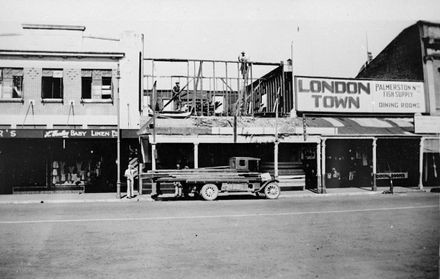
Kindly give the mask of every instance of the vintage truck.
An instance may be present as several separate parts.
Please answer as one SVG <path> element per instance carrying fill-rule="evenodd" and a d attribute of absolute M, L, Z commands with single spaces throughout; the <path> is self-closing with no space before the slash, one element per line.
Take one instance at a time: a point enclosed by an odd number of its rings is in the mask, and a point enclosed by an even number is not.
<path fill-rule="evenodd" d="M 155 198 L 161 194 L 160 187 L 160 183 L 172 183 L 177 187 L 181 189 L 183 196 L 194 195 L 198 195 L 208 201 L 215 200 L 218 196 L 219 192 L 249 192 L 257 195 L 264 194 L 267 199 L 277 199 L 280 194 L 280 188 L 277 180 L 272 177 L 269 173 L 260 173 L 260 159 L 251 157 L 233 157 L 229 159 L 229 166 L 221 167 L 212 167 L 192 169 L 169 169 L 150 171 L 143 174 L 143 179 L 150 180 L 153 186 L 152 197 Z"/>

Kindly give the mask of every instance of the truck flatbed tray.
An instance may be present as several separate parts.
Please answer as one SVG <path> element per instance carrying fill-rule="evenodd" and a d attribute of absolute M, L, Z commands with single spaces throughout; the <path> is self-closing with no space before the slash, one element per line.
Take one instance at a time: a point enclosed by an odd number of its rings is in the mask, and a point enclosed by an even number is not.
<path fill-rule="evenodd" d="M 154 170 L 150 170 L 146 173 L 189 173 L 212 172 L 231 172 L 235 173 L 238 171 L 235 169 L 221 167 L 217 168 L 208 168 L 188 169 L 166 169 Z"/>
<path fill-rule="evenodd" d="M 175 171 L 173 172 L 147 172 L 140 175 L 144 178 L 151 179 L 155 179 L 172 178 L 175 180 L 184 180 L 195 177 L 200 178 L 206 178 L 206 177 L 222 179 L 223 178 L 244 178 L 257 179 L 260 177 L 258 172 L 248 172 L 244 173 L 236 172 L 217 172 L 209 173 L 185 172 Z"/>
<path fill-rule="evenodd" d="M 187 180 L 188 183 L 205 183 L 203 184 L 210 183 L 220 183 L 218 182 L 225 183 L 249 183 L 249 180 L 243 179 L 220 179 L 222 180 L 214 179 L 196 179 L 194 180 Z"/>
<path fill-rule="evenodd" d="M 168 177 L 166 178 L 161 178 L 156 180 L 156 181 L 161 183 L 166 182 L 175 182 L 196 183 L 205 183 L 203 184 L 210 183 L 220 183 L 218 182 L 225 183 L 249 183 L 249 179 L 239 178 L 223 178 L 219 179 L 213 178 L 191 178 L 185 179 Z"/>

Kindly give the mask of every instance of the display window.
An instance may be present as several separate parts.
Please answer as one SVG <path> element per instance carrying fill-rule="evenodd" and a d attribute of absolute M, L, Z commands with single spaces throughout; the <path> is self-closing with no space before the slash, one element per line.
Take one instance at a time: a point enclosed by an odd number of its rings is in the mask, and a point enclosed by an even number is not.
<path fill-rule="evenodd" d="M 326 159 L 326 169 L 325 171 L 326 187 L 332 188 L 339 187 L 370 187 L 372 182 L 371 178 L 372 166 L 372 152 L 371 141 L 365 140 L 354 140 L 350 141 L 346 140 L 327 140 Z"/>
<path fill-rule="evenodd" d="M 50 160 L 48 166 L 49 167 L 50 185 L 55 187 L 68 186 L 87 186 L 99 188 L 101 190 L 111 190 L 116 178 L 116 158 L 115 145 L 113 140 L 89 140 L 85 139 L 79 140 L 62 140 L 58 139 L 52 146 L 50 153 Z"/>

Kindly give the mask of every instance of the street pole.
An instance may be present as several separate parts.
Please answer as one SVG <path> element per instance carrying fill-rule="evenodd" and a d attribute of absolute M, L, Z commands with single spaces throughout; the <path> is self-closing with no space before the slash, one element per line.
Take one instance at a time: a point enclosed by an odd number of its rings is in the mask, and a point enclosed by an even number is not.
<path fill-rule="evenodd" d="M 321 193 L 324 194 L 326 193 L 326 138 L 325 138 L 323 139 L 322 140 L 322 145 L 321 143 L 322 148 L 321 157 L 322 158 L 321 161 L 322 166 L 321 169 L 321 180 L 322 178 L 321 187 Z"/>
<path fill-rule="evenodd" d="M 154 104 L 153 113 L 153 142 L 151 143 L 152 147 L 152 170 L 155 171 L 156 169 L 156 126 L 156 112 L 157 96 L 156 87 L 157 81 L 154 81 L 153 86 L 153 100 Z"/>
<path fill-rule="evenodd" d="M 152 164 L 151 169 L 152 171 L 156 171 L 156 152 L 157 154 L 156 147 L 156 112 L 157 96 L 156 87 L 157 81 L 154 81 L 154 61 L 152 66 L 153 84 L 153 114 L 153 141 L 151 144 L 151 162 Z M 154 199 L 158 194 L 157 187 L 157 183 L 152 178 L 151 181 L 152 186 L 151 193 L 151 197 Z"/>
<path fill-rule="evenodd" d="M 117 191 L 116 198 L 121 198 L 121 179 L 120 174 L 121 170 L 120 159 L 120 145 L 121 141 L 120 134 L 121 134 L 120 127 L 120 89 L 119 91 L 120 85 L 120 65 L 118 61 L 117 68 L 117 73 L 116 77 L 118 81 L 117 84 L 117 181 L 116 185 L 117 187 Z"/>
<path fill-rule="evenodd" d="M 419 182 L 418 184 L 419 190 L 423 190 L 423 163 L 424 145 L 424 138 L 422 137 L 420 138 L 419 149 Z"/>
<path fill-rule="evenodd" d="M 294 65 L 293 54 L 293 41 L 291 41 L 291 60 L 292 64 L 291 67 L 292 87 L 292 93 L 291 95 L 293 99 L 292 100 L 292 106 L 290 114 L 291 117 L 295 117 L 297 116 L 296 105 L 296 100 L 295 83 L 294 72 L 294 68 L 293 63 Z"/>
<path fill-rule="evenodd" d="M 275 132 L 274 151 L 274 173 L 275 179 L 278 179 L 279 174 L 278 167 L 278 156 L 279 150 L 278 127 L 278 116 L 279 96 L 281 87 L 279 87 L 277 91 L 277 93 L 275 102 Z"/>
<path fill-rule="evenodd" d="M 373 159 L 372 157 L 373 176 L 372 191 L 377 191 L 376 177 L 377 175 L 377 138 L 373 138 L 372 145 L 372 153 Z"/>
<path fill-rule="evenodd" d="M 316 162 L 317 172 L 316 170 L 317 178 L 317 190 L 318 194 L 321 188 L 321 151 L 321 137 L 318 141 L 317 145 L 316 154 Z"/>

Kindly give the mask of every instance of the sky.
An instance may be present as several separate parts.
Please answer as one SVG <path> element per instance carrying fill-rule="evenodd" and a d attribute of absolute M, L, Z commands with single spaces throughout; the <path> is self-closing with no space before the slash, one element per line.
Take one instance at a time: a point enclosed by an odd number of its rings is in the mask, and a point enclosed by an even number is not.
<path fill-rule="evenodd" d="M 20 33 L 21 23 L 71 24 L 86 25 L 86 34 L 103 36 L 116 37 L 124 30 L 133 30 L 145 35 L 145 57 L 236 60 L 241 51 L 245 51 L 252 61 L 276 62 L 288 60 L 293 54 L 294 74 L 304 75 L 354 78 L 366 59 L 367 47 L 375 56 L 394 38 L 405 28 L 420 20 L 440 22 L 440 1 L 436 0 L 307 0 L 253 0 L 220 0 L 155 0 L 97 0 L 93 1 L 85 0 L 68 1 L 64 0 L 0 0 L 0 34 Z"/>

